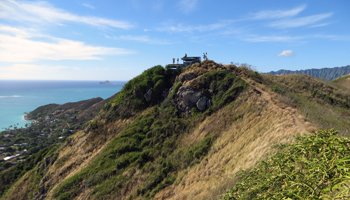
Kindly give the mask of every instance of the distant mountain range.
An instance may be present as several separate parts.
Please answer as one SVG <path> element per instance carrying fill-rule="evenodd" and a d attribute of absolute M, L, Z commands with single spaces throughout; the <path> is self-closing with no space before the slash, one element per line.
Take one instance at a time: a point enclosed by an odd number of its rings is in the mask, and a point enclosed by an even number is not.
<path fill-rule="evenodd" d="M 269 72 L 269 74 L 277 75 L 294 74 L 304 74 L 317 78 L 325 80 L 333 80 L 348 74 L 350 74 L 350 65 L 347 66 L 330 68 L 315 69 L 299 70 L 294 71 L 288 70 L 281 70 Z"/>

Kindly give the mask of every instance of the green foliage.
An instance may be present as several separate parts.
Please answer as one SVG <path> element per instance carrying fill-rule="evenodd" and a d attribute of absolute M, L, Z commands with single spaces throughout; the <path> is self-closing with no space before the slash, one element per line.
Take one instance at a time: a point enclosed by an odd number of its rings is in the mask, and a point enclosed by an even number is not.
<path fill-rule="evenodd" d="M 215 138 L 211 137 L 213 136 L 208 136 L 203 139 L 203 140 L 196 144 L 190 147 L 182 148 L 178 149 L 173 155 L 174 156 L 168 159 L 172 160 L 177 167 L 184 168 L 198 162 L 201 158 L 207 154 Z M 181 165 L 183 166 L 178 166 Z"/>
<path fill-rule="evenodd" d="M 122 174 L 130 167 L 144 171 L 148 174 L 148 180 L 144 187 L 144 195 L 147 195 L 152 189 L 157 187 L 167 176 L 173 169 L 166 160 L 167 155 L 171 155 L 176 144 L 176 135 L 185 132 L 186 128 L 182 119 L 177 119 L 175 108 L 169 107 L 154 108 L 146 115 L 139 118 L 108 145 L 106 149 L 93 161 L 91 165 L 83 170 L 79 173 L 62 184 L 55 193 L 56 199 L 65 199 L 74 198 L 83 187 L 93 187 L 95 195 L 107 197 L 110 192 L 117 192 L 119 184 L 127 184 L 128 180 L 124 180 L 127 178 Z M 113 182 L 113 187 L 109 184 Z"/>
<path fill-rule="evenodd" d="M 189 146 L 182 146 L 178 143 L 183 134 L 187 132 L 200 120 L 211 112 L 200 113 L 190 116 L 181 116 L 172 100 L 182 83 L 175 83 L 170 92 L 166 100 L 150 109 L 142 115 L 137 117 L 131 124 L 114 138 L 100 154 L 89 165 L 74 176 L 69 178 L 58 187 L 54 192 L 55 199 L 71 199 L 75 197 L 85 188 L 90 188 L 93 194 L 95 199 L 105 199 L 122 193 L 122 188 L 130 184 L 138 188 L 134 195 L 148 198 L 152 198 L 158 191 L 174 182 L 177 172 L 199 162 L 208 152 L 215 138 L 209 136 L 200 141 Z M 227 70 L 207 74 L 198 82 L 198 86 L 210 91 L 214 101 L 211 109 L 213 112 L 236 98 L 239 93 L 243 91 L 246 86 L 243 81 Z M 142 97 L 137 94 L 142 94 L 151 87 L 156 91 L 162 91 L 170 86 L 169 80 L 165 80 L 166 74 L 163 68 L 155 67 L 143 74 L 126 85 L 124 89 L 112 102 L 116 105 L 124 105 L 123 102 L 129 102 L 133 99 L 138 99 Z M 133 185 L 139 178 L 132 176 L 136 171 L 143 176 L 144 180 L 141 185 Z M 155 103 L 159 99 L 154 99 Z"/>
<path fill-rule="evenodd" d="M 207 95 L 212 97 L 212 105 L 210 109 L 210 112 L 214 111 L 220 108 L 230 102 L 234 100 L 247 86 L 247 84 L 233 73 L 229 71 L 224 70 L 215 71 L 209 72 L 205 74 L 200 78 L 196 84 L 196 88 L 204 90 L 203 93 L 210 93 Z"/>
<path fill-rule="evenodd" d="M 45 158 L 52 157 L 52 159 L 55 159 L 56 155 L 54 154 L 58 147 L 57 145 L 53 145 L 51 146 L 43 149 L 29 157 L 23 162 L 18 163 L 18 164 L 8 168 L 8 169 L 0 171 L 0 196 L 2 196 L 7 189 L 16 181 L 23 175 L 30 170 L 32 170 L 39 162 Z"/>
<path fill-rule="evenodd" d="M 244 76 L 244 77 L 248 77 L 253 80 L 259 83 L 261 83 L 263 81 L 263 77 L 256 71 L 252 69 L 254 68 L 250 65 L 248 64 L 240 64 L 238 68 L 237 69 L 238 74 L 240 74 Z"/>
<path fill-rule="evenodd" d="M 23 196 L 23 199 L 34 199 L 34 195 L 38 194 L 40 189 L 39 184 L 43 177 L 45 172 L 47 169 L 48 165 L 52 164 L 56 159 L 58 155 L 57 152 L 59 145 L 52 145 L 49 147 L 45 148 L 29 157 L 25 161 L 13 166 L 6 170 L 0 172 L 0 187 L 1 191 L 0 193 L 0 197 L 6 199 L 6 192 L 14 189 L 9 187 L 12 185 L 21 177 L 26 173 L 30 173 L 29 179 L 28 183 L 27 188 L 29 188 L 30 192 L 25 194 L 27 196 Z"/>
<path fill-rule="evenodd" d="M 295 144 L 281 146 L 277 154 L 267 160 L 262 162 L 256 167 L 239 175 L 239 179 L 231 191 L 226 194 L 223 199 L 313 199 L 346 199 L 350 196 L 350 191 L 345 183 L 349 183 L 350 179 L 350 139 L 338 136 L 336 131 L 332 130 L 317 131 L 314 135 L 297 138 Z"/>
<path fill-rule="evenodd" d="M 140 75 L 129 81 L 119 93 L 104 107 L 108 111 L 107 118 L 111 119 L 115 119 L 116 117 L 120 117 L 124 118 L 129 117 L 142 110 L 148 107 L 156 104 L 161 102 L 164 98 L 169 89 L 172 85 L 177 73 L 172 70 L 167 70 L 160 66 L 156 66 L 145 71 Z M 145 97 L 145 94 L 149 91 L 151 91 L 150 99 L 148 101 Z"/>
<path fill-rule="evenodd" d="M 277 84 L 273 84 L 272 86 L 271 84 L 271 89 L 272 91 L 283 95 L 287 93 L 287 89 L 282 86 L 281 86 Z"/>

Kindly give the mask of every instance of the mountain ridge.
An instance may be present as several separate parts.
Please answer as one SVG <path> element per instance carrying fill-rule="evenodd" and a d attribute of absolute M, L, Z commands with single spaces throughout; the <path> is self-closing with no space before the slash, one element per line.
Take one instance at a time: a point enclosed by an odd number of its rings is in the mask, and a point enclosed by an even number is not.
<path fill-rule="evenodd" d="M 348 74 L 350 74 L 350 65 L 346 65 L 348 66 L 339 67 L 327 68 L 314 69 L 298 70 L 286 70 L 282 69 L 277 71 L 268 72 L 268 74 L 278 75 L 297 74 L 304 74 L 317 78 L 329 81 L 332 80 L 334 80 Z"/>

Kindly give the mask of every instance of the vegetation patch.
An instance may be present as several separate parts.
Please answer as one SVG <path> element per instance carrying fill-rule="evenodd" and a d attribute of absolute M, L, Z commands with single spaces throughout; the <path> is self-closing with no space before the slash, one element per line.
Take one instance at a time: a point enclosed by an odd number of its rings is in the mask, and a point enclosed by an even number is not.
<path fill-rule="evenodd" d="M 159 103 L 163 101 L 173 83 L 176 76 L 179 72 L 174 70 L 170 70 L 165 69 L 161 66 L 155 66 L 145 71 L 140 75 L 129 81 L 119 93 L 105 105 L 105 111 L 107 111 L 107 117 L 110 121 L 119 117 L 123 118 L 127 118 L 148 107 Z"/>
<path fill-rule="evenodd" d="M 267 160 L 262 162 L 257 167 L 241 173 L 236 184 L 223 198 L 224 200 L 233 199 L 348 199 L 350 196 L 350 191 L 348 187 L 350 179 L 350 139 L 348 138 L 337 136 L 337 132 L 333 130 L 323 130 L 315 133 L 314 135 L 301 137 L 297 138 L 295 144 L 280 146 L 277 154 Z"/>
<path fill-rule="evenodd" d="M 209 111 L 210 113 L 219 109 L 223 106 L 232 101 L 247 87 L 246 83 L 232 72 L 227 70 L 218 70 L 216 71 L 211 71 L 204 74 L 198 79 L 196 81 L 193 85 L 194 89 L 202 90 L 202 92 L 208 96 L 211 96 L 212 104 Z"/>
<path fill-rule="evenodd" d="M 109 143 L 105 149 L 85 168 L 75 175 L 64 181 L 54 192 L 55 199 L 71 199 L 87 188 L 91 189 L 92 193 L 94 199 L 106 199 L 114 197 L 117 195 L 124 195 L 128 187 L 133 188 L 133 192 L 128 191 L 130 198 L 142 197 L 147 198 L 152 198 L 156 193 L 174 182 L 178 172 L 199 162 L 208 152 L 215 138 L 210 135 L 189 147 L 185 147 L 179 143 L 180 139 L 184 133 L 188 132 L 191 128 L 211 112 L 195 113 L 190 116 L 185 116 L 181 115 L 174 104 L 175 92 L 182 84 L 177 83 L 172 88 L 166 100 L 154 106 L 135 119 L 128 127 Z M 228 71 L 224 71 L 206 75 L 198 83 L 201 87 L 212 88 L 213 106 L 212 111 L 216 110 L 233 100 L 246 88 L 243 81 Z M 147 90 L 149 86 L 159 81 L 154 81 L 152 77 L 154 74 L 161 74 L 166 71 L 157 67 L 140 76 L 145 83 L 140 85 L 142 81 L 140 80 L 127 84 L 124 90 L 125 94 L 122 93 L 111 102 L 119 105 L 131 98 L 142 98 L 135 93 L 131 93 L 126 96 L 127 91 L 132 91 L 131 86 L 138 87 L 143 85 L 140 94 Z M 127 108 L 143 108 L 152 105 L 138 100 L 133 102 L 137 105 L 131 105 Z M 167 83 L 161 90 L 172 87 Z M 158 80 L 163 80 L 164 76 L 159 76 Z M 146 84 L 150 79 L 152 79 L 150 85 Z M 154 100 L 155 103 L 161 100 Z"/>
<path fill-rule="evenodd" d="M 29 157 L 23 162 L 19 163 L 8 169 L 0 172 L 0 197 L 4 197 L 4 194 L 6 200 L 6 191 L 9 190 L 8 194 L 14 189 L 9 187 L 15 183 L 21 177 L 27 173 L 29 175 L 29 179 L 28 183 L 26 187 L 29 192 L 25 193 L 23 198 L 27 197 L 29 199 L 34 199 L 34 195 L 39 193 L 40 187 L 40 181 L 43 177 L 45 172 L 49 165 L 53 163 L 57 159 L 57 154 L 56 152 L 60 145 L 53 145 L 40 151 Z M 39 162 L 43 160 L 45 162 Z"/>

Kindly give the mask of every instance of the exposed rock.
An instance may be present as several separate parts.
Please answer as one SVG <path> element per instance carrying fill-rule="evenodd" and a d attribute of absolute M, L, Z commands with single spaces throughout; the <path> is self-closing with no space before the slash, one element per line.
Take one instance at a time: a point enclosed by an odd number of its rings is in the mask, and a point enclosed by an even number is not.
<path fill-rule="evenodd" d="M 144 95 L 145 100 L 148 102 L 150 102 L 152 98 L 152 93 L 153 93 L 152 89 L 149 89 Z"/>
<path fill-rule="evenodd" d="M 199 75 L 193 72 L 188 72 L 190 73 L 184 73 L 179 75 L 178 80 L 181 82 L 188 81 L 193 79 L 197 77 Z"/>
<path fill-rule="evenodd" d="M 182 111 L 187 111 L 196 106 L 197 101 L 201 98 L 202 94 L 200 91 L 196 91 L 191 88 L 183 86 L 181 87 L 180 87 L 177 93 L 177 107 Z"/>
<path fill-rule="evenodd" d="M 210 101 L 210 97 L 204 95 L 202 91 L 198 91 L 190 87 L 186 86 L 181 86 L 183 87 L 180 87 L 177 93 L 176 101 L 177 107 L 180 111 L 184 112 L 188 112 L 189 111 L 193 108 L 197 108 L 198 110 L 203 111 L 207 109 L 211 105 Z"/>
<path fill-rule="evenodd" d="M 205 96 L 202 97 L 197 101 L 196 105 L 198 109 L 198 110 L 203 111 L 207 109 L 210 105 L 210 99 Z"/>
<path fill-rule="evenodd" d="M 186 105 L 190 106 L 195 104 L 201 97 L 201 92 L 197 92 L 192 90 L 186 90 L 188 91 L 184 91 L 182 94 L 183 101 Z"/>

